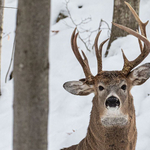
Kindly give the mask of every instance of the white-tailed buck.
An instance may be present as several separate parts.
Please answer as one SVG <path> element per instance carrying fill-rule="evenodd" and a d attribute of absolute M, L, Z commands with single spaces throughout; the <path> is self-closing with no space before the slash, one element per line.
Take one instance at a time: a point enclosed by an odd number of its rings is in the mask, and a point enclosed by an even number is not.
<path fill-rule="evenodd" d="M 64 88 L 69 92 L 76 95 L 87 95 L 93 92 L 95 95 L 93 99 L 93 105 L 86 137 L 78 144 L 62 150 L 135 150 L 137 135 L 135 116 L 135 110 L 133 102 L 133 98 L 130 92 L 132 87 L 136 85 L 140 85 L 144 83 L 150 76 L 150 63 L 147 63 L 138 67 L 135 70 L 134 68 L 142 62 L 146 58 L 150 51 L 150 43 L 146 36 L 146 26 L 148 22 L 142 23 L 138 16 L 132 7 L 126 2 L 125 2 L 139 24 L 141 32 L 141 35 L 131 29 L 121 25 L 114 23 L 113 24 L 118 27 L 124 30 L 134 36 L 138 38 L 140 47 L 141 53 L 135 60 L 131 61 L 128 60 L 123 52 L 124 65 L 122 71 L 102 71 L 102 49 L 103 45 L 107 40 L 101 43 L 100 47 L 98 49 L 98 40 L 100 33 L 100 31 L 96 37 L 95 42 L 95 48 L 97 60 L 98 68 L 98 74 L 95 76 L 92 75 L 87 58 L 83 52 L 82 52 L 84 59 L 81 56 L 78 50 L 78 47 L 76 42 L 78 34 L 75 29 L 72 35 L 71 42 L 73 51 L 77 59 L 81 65 L 85 74 L 86 78 L 79 81 L 72 81 L 64 83 Z M 145 42 L 143 47 L 141 41 Z"/>

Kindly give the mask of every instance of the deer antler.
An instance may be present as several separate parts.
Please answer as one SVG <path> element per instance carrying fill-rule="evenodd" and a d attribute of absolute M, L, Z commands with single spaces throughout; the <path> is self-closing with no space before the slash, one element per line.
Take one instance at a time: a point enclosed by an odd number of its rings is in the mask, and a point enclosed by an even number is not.
<path fill-rule="evenodd" d="M 141 35 L 137 32 L 136 32 L 133 30 L 129 28 L 122 25 L 121 25 L 114 23 L 113 24 L 119 28 L 129 33 L 138 38 L 140 45 L 141 53 L 135 60 L 131 61 L 128 60 L 125 55 L 123 51 L 122 50 L 124 61 L 124 65 L 122 71 L 126 76 L 133 68 L 134 68 L 139 64 L 147 57 L 150 52 L 150 43 L 146 36 L 146 26 L 148 23 L 148 21 L 145 23 L 142 22 L 135 11 L 131 6 L 129 3 L 125 2 L 125 3 L 129 8 L 132 13 L 137 21 L 140 27 L 141 33 L 143 35 Z M 141 43 L 140 39 L 141 40 L 144 42 L 144 48 L 142 48 Z"/>
<path fill-rule="evenodd" d="M 98 39 L 101 33 L 101 32 L 100 30 L 95 39 L 95 44 L 94 42 L 95 49 L 97 60 L 98 69 L 98 73 L 100 73 L 102 70 L 102 51 L 103 45 L 109 40 L 107 39 L 100 44 L 99 49 L 98 48 Z"/>
<path fill-rule="evenodd" d="M 90 69 L 89 65 L 88 60 L 84 52 L 82 50 L 82 53 L 84 58 L 83 60 L 79 52 L 77 45 L 77 40 L 78 32 L 76 35 L 76 27 L 72 34 L 71 41 L 71 43 L 72 49 L 77 59 L 81 65 L 85 74 L 87 80 L 91 81 L 91 80 L 93 76 L 90 70 Z M 102 51 L 103 45 L 109 40 L 107 39 L 100 44 L 99 49 L 98 46 L 98 39 L 100 35 L 101 31 L 97 34 L 97 35 L 95 39 L 95 43 L 94 43 L 97 60 L 98 68 L 98 72 L 99 74 L 102 70 Z"/>
<path fill-rule="evenodd" d="M 91 81 L 91 79 L 93 76 L 90 70 L 90 69 L 87 57 L 86 56 L 82 50 L 82 52 L 84 59 L 82 58 L 79 52 L 77 45 L 77 40 L 78 32 L 76 35 L 76 27 L 72 34 L 71 41 L 71 43 L 72 49 L 77 59 L 81 65 L 82 67 L 87 80 Z"/>

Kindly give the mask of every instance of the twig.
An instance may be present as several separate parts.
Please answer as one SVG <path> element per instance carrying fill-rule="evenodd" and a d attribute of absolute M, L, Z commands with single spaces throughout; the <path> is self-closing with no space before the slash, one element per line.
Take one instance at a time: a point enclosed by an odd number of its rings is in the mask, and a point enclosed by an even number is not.
<path fill-rule="evenodd" d="M 88 51 L 91 51 L 89 47 L 89 46 L 93 44 L 91 44 L 91 37 L 94 32 L 97 32 L 101 30 L 102 29 L 101 27 L 103 22 L 109 27 L 107 28 L 102 28 L 104 29 L 108 29 L 108 36 L 110 36 L 109 34 L 110 28 L 107 22 L 101 19 L 99 25 L 98 29 L 92 30 L 91 32 L 91 29 L 84 29 L 81 27 L 79 27 L 83 30 L 81 31 L 79 31 L 78 27 L 84 24 L 86 24 L 92 20 L 91 17 L 89 17 L 84 19 L 83 18 L 81 22 L 77 24 L 72 17 L 72 16 L 68 7 L 68 5 L 70 1 L 71 0 L 66 0 L 66 3 L 65 4 L 68 15 L 68 16 L 71 20 L 73 24 L 77 29 L 78 34 L 79 33 L 78 37 L 79 35 L 79 38 L 83 43 Z M 89 36 L 83 39 L 81 36 L 81 33 L 86 33 L 84 32 L 88 32 L 91 34 L 87 35 Z M 72 28 L 74 27 L 72 27 L 65 22 L 65 23 L 68 27 Z M 92 46 L 92 50 L 94 47 Z"/>
<path fill-rule="evenodd" d="M 8 37 L 6 36 L 10 35 L 11 32 L 9 32 L 9 33 L 3 36 L 3 38 Z"/>
<path fill-rule="evenodd" d="M 63 20 L 64 24 L 70 28 L 75 28 L 71 26 L 66 23 L 67 22 Z"/>
<path fill-rule="evenodd" d="M 108 37 L 110 37 L 111 30 L 109 26 L 109 25 L 105 20 L 101 19 L 102 23 L 103 22 L 107 25 L 108 29 Z"/>
<path fill-rule="evenodd" d="M 85 41 L 81 38 L 80 33 L 78 29 L 78 26 L 82 24 L 87 20 L 89 19 L 90 20 L 89 18 L 87 19 L 82 20 L 81 23 L 77 24 L 75 23 L 71 15 L 70 11 L 68 7 L 68 3 L 71 1 L 69 0 L 68 1 L 66 0 L 66 9 L 68 13 L 69 17 L 70 18 L 72 22 L 75 26 L 77 28 L 77 32 L 79 32 L 79 38 L 83 43 L 89 52 L 90 50 L 87 45 Z"/>
<path fill-rule="evenodd" d="M 78 24 L 75 25 L 78 26 L 83 24 L 86 24 L 91 21 L 91 18 L 89 17 L 84 19 Z"/>
<path fill-rule="evenodd" d="M 13 49 L 12 52 L 11 59 L 7 73 L 5 79 L 5 84 L 7 81 L 8 73 L 9 73 L 13 59 L 15 50 L 16 39 L 16 35 L 15 37 L 13 45 Z"/>
<path fill-rule="evenodd" d="M 1 8 L 5 8 L 14 9 L 19 9 L 14 7 L 1 6 L 0 5 Z"/>

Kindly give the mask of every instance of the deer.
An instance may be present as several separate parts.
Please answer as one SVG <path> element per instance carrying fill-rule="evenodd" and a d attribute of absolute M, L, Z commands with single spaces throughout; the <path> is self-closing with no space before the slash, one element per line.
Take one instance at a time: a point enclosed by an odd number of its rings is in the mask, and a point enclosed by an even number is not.
<path fill-rule="evenodd" d="M 68 148 L 64 148 L 61 150 L 135 150 L 136 146 L 137 136 L 136 122 L 135 109 L 133 101 L 133 97 L 130 92 L 133 86 L 140 85 L 147 81 L 150 76 L 150 63 L 146 63 L 142 65 L 138 66 L 148 55 L 150 52 L 150 43 L 146 35 L 146 26 L 149 22 L 143 23 L 138 16 L 135 11 L 129 3 L 125 2 L 137 21 L 141 31 L 141 35 L 140 33 L 122 25 L 115 23 L 113 23 L 115 26 L 125 31 L 134 36 L 138 39 L 141 52 L 137 58 L 130 62 L 125 55 L 123 49 L 122 51 L 124 62 L 123 69 L 116 71 L 102 71 L 102 50 L 103 46 L 108 40 L 108 39 L 101 43 L 98 48 L 98 41 L 101 31 L 96 36 L 94 44 L 95 48 L 95 52 L 97 60 L 98 72 L 96 76 L 92 75 L 88 61 L 88 60 L 84 52 L 82 50 L 82 57 L 79 51 L 77 44 L 77 39 L 78 33 L 76 33 L 76 29 L 72 32 L 71 43 L 72 49 L 84 72 L 85 78 L 78 81 L 71 81 L 64 83 L 63 87 L 70 93 L 76 95 L 85 96 L 91 93 L 94 93 L 94 97 L 92 101 L 92 107 L 89 124 L 87 131 L 86 137 L 78 144 L 72 146 Z M 144 44 L 143 46 L 142 41 Z"/>

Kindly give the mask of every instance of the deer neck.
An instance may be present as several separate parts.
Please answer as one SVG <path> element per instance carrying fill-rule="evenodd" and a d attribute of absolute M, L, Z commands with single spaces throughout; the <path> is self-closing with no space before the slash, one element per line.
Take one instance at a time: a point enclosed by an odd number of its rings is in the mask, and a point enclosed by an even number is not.
<path fill-rule="evenodd" d="M 93 105 L 90 118 L 90 121 L 86 138 L 85 137 L 86 146 L 90 147 L 91 149 L 92 150 L 114 150 L 112 149 L 119 150 L 121 149 L 126 150 L 133 150 L 135 149 L 136 137 L 136 130 L 135 117 L 135 113 L 132 96 L 129 104 L 129 124 L 122 127 L 106 127 L 101 124 L 100 116 L 98 101 L 97 97 L 95 96 L 93 100 Z M 132 149 L 128 148 L 131 147 Z"/>

